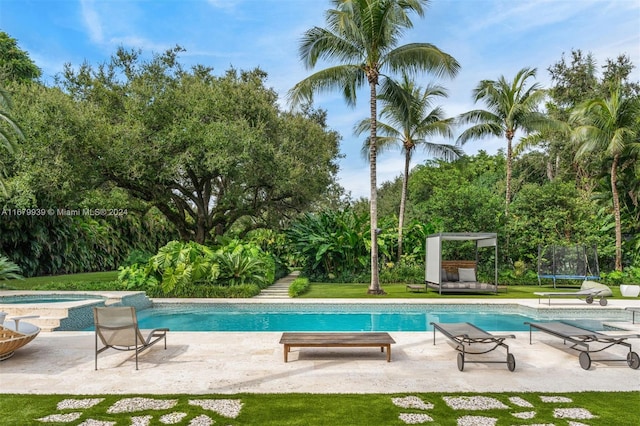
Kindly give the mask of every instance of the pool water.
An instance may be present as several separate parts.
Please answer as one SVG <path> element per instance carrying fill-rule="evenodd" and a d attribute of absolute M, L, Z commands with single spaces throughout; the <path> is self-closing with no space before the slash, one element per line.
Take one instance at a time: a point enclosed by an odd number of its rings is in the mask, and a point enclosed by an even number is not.
<path fill-rule="evenodd" d="M 47 303 L 73 302 L 81 300 L 101 300 L 102 298 L 93 297 L 89 296 L 76 296 L 78 297 L 62 296 L 58 297 L 52 296 L 43 297 L 33 296 L 7 296 L 3 297 L 0 297 L 0 304 L 24 304 Z"/>
<path fill-rule="evenodd" d="M 139 311 L 138 318 L 141 328 L 150 328 L 167 327 L 175 331 L 352 331 L 419 331 L 432 330 L 431 322 L 470 322 L 488 331 L 511 330 L 528 330 L 528 326 L 524 326 L 524 322 L 534 320 L 525 316 L 497 314 L 411 313 L 336 313 L 332 312 L 316 313 L 291 312 L 279 313 L 272 312 L 262 313 L 198 313 L 174 315 L 169 312 L 148 311 Z"/>
<path fill-rule="evenodd" d="M 396 311 L 388 306 L 365 307 L 356 305 L 342 306 L 335 309 L 328 307 L 279 307 L 255 305 L 207 305 L 169 304 L 138 311 L 139 328 L 146 329 L 166 327 L 174 331 L 227 331 L 231 332 L 332 331 L 338 332 L 379 331 L 419 332 L 432 330 L 431 322 L 469 322 L 487 331 L 528 331 L 529 327 L 524 322 L 541 322 L 541 319 L 515 312 L 500 312 L 496 309 L 485 309 L 467 305 L 462 308 L 435 306 L 408 309 L 402 306 Z M 603 329 L 600 321 L 593 321 L 593 329 Z"/>

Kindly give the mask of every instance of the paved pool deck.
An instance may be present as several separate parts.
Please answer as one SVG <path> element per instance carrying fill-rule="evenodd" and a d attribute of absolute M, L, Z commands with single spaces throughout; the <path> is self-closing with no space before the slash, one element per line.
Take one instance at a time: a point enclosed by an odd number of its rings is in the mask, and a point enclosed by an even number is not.
<path fill-rule="evenodd" d="M 133 353 L 109 350 L 98 356 L 98 370 L 94 371 L 94 332 L 42 332 L 34 341 L 17 351 L 13 357 L 0 363 L 0 393 L 43 394 L 174 394 L 297 393 L 403 393 L 426 392 L 540 392 L 617 391 L 640 391 L 640 371 L 629 368 L 626 362 L 598 362 L 595 354 L 591 370 L 580 368 L 577 354 L 559 339 L 540 332 L 533 332 L 533 344 L 529 344 L 529 332 L 515 332 L 516 338 L 507 341 L 516 359 L 516 371 L 509 372 L 505 364 L 466 364 L 463 372 L 458 371 L 455 351 L 439 332 L 434 346 L 433 332 L 390 332 L 397 344 L 392 345 L 391 362 L 376 348 L 295 348 L 289 355 L 289 362 L 285 364 L 279 332 L 168 332 L 166 351 L 160 343 L 141 353 L 137 372 Z M 600 309 L 597 303 L 590 305 L 576 299 L 553 299 L 552 309 Z M 547 306 L 545 302 L 539 305 L 537 299 L 525 300 L 455 299 L 455 303 L 518 303 L 530 306 Z M 623 309 L 630 306 L 640 307 L 640 299 L 609 299 L 609 307 Z M 619 323 L 631 333 L 640 333 L 639 314 L 632 325 L 630 312 L 628 322 Z M 618 346 L 607 350 L 605 356 L 626 357 L 626 349 Z M 486 359 L 504 361 L 507 353 L 499 349 L 486 355 Z M 635 352 L 640 352 L 640 339 L 629 339 Z M 424 303 L 452 303 L 453 299 L 434 299 Z M 404 299 L 386 300 L 379 303 L 408 302 Z M 361 299 L 362 303 L 371 303 L 372 299 Z M 313 299 L 304 299 L 304 303 L 312 303 Z M 324 298 L 320 303 L 332 303 Z"/>

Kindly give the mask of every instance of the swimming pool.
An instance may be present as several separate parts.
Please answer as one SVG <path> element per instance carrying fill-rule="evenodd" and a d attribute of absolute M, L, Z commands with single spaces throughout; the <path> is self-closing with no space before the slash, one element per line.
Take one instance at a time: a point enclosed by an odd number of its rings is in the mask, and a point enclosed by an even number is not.
<path fill-rule="evenodd" d="M 97 296 L 78 294 L 79 295 L 53 294 L 47 294 L 43 295 L 25 295 L 3 296 L 0 297 L 0 304 L 23 304 L 46 303 L 52 303 L 73 302 L 81 300 L 103 300 L 106 298 Z"/>
<path fill-rule="evenodd" d="M 528 331 L 525 321 L 566 320 L 578 319 L 589 320 L 593 328 L 603 329 L 602 320 L 621 321 L 614 311 L 600 310 L 597 317 L 590 318 L 590 314 L 579 315 L 579 310 L 555 311 L 552 317 L 546 318 L 535 310 L 513 305 L 483 305 L 461 304 L 440 305 L 374 304 L 310 304 L 228 303 L 166 304 L 158 303 L 153 308 L 137 311 L 140 328 L 147 329 L 167 327 L 174 331 L 230 331 L 237 332 L 250 331 L 254 332 L 283 331 L 402 331 L 411 332 L 432 330 L 431 322 L 470 322 L 488 331 Z M 603 316 L 604 311 L 611 313 Z"/>

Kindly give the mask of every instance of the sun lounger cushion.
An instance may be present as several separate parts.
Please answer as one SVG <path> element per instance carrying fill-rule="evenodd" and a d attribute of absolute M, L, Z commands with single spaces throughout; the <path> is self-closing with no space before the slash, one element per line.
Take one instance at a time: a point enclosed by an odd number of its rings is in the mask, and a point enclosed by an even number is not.
<path fill-rule="evenodd" d="M 443 282 L 440 287 L 444 290 L 463 289 L 492 290 L 492 292 L 495 288 L 494 284 L 487 283 L 471 282 L 460 281 L 456 282 Z"/>
<path fill-rule="evenodd" d="M 610 288 L 604 284 L 592 281 L 584 281 L 581 286 L 581 290 L 593 289 L 600 290 L 599 296 L 609 297 L 613 296 L 612 292 Z"/>
<path fill-rule="evenodd" d="M 458 268 L 458 271 L 459 281 L 466 282 L 473 282 L 477 281 L 476 278 L 475 270 L 472 268 Z"/>

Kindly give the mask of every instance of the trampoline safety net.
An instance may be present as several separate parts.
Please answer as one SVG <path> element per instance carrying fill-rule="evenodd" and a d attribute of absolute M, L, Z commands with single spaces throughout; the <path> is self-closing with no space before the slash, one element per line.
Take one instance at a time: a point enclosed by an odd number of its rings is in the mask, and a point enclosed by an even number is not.
<path fill-rule="evenodd" d="M 555 245 L 539 246 L 538 255 L 538 280 L 541 285 L 541 279 L 553 279 L 554 289 L 557 279 L 588 280 L 596 280 L 600 278 L 597 251 L 596 247 L 589 247 L 582 245 L 565 246 Z"/>

